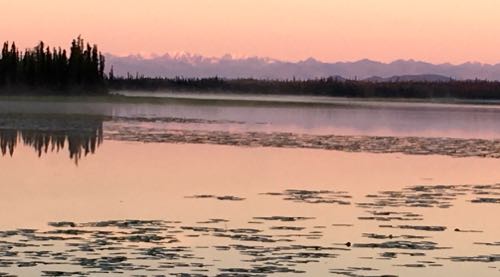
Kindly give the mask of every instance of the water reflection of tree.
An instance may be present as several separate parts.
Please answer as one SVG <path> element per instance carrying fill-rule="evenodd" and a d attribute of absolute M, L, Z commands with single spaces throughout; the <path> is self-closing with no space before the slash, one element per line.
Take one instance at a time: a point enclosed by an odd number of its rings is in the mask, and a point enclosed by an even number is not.
<path fill-rule="evenodd" d="M 39 118 L 22 116 L 21 118 L 7 118 L 0 121 L 0 150 L 3 155 L 13 155 L 18 143 L 22 143 L 35 149 L 39 156 L 45 153 L 52 152 L 58 152 L 64 148 L 68 149 L 70 158 L 77 162 L 84 156 L 95 153 L 96 149 L 103 142 L 103 119 L 94 117 L 59 117 Z"/>

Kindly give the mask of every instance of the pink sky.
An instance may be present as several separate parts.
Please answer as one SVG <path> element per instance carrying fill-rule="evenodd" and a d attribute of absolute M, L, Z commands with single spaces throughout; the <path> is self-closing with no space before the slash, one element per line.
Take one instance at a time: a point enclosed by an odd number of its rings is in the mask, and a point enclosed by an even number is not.
<path fill-rule="evenodd" d="M 36 0 L 1 1 L 0 20 L 0 41 L 14 40 L 22 47 L 31 47 L 41 38 L 51 45 L 67 46 L 72 38 L 79 34 L 100 45 L 102 51 L 116 54 L 186 52 L 211 56 L 220 56 L 228 53 L 238 56 L 262 56 L 294 61 L 312 57 L 325 61 L 348 61 L 366 58 L 383 61 L 391 61 L 397 59 L 414 59 L 435 62 L 447 62 L 458 63 L 469 61 L 500 63 L 500 0 L 320 0 L 104 0 L 69 1 L 65 0 L 40 1 Z"/>

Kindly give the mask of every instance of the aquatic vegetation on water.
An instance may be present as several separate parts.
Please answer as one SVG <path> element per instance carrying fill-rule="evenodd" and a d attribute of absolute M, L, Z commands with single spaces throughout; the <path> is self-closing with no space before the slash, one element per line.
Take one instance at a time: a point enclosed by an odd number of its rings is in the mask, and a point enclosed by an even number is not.
<path fill-rule="evenodd" d="M 500 140 L 440 138 L 410 137 L 353 136 L 329 135 L 315 135 L 290 133 L 240 132 L 214 131 L 199 130 L 146 128 L 139 126 L 109 125 L 105 133 L 105 139 L 163 143 L 179 143 L 212 144 L 254 147 L 306 148 L 355 152 L 388 153 L 400 153 L 414 155 L 430 155 L 434 154 L 458 157 L 473 157 L 500 158 Z"/>
<path fill-rule="evenodd" d="M 262 199 L 278 197 L 282 200 L 301 207 L 312 207 L 308 204 L 336 204 L 332 206 L 325 205 L 320 208 L 352 209 L 352 224 L 323 222 L 321 213 L 316 217 L 301 215 L 280 215 L 252 216 L 236 222 L 231 218 L 210 218 L 190 223 L 178 221 L 129 219 L 125 220 L 110 220 L 82 223 L 69 221 L 49 222 L 47 228 L 6 230 L 0 231 L 0 265 L 7 273 L 31 269 L 43 276 L 91 276 L 98 274 L 146 276 L 152 274 L 159 276 L 166 272 L 172 276 L 253 276 L 309 274 L 311 269 L 321 265 L 329 274 L 349 276 L 387 276 L 375 265 L 380 265 L 420 270 L 432 267 L 448 268 L 450 263 L 459 262 L 493 263 L 500 262 L 498 255 L 481 252 L 497 247 L 499 242 L 478 242 L 482 233 L 476 230 L 453 228 L 444 225 L 428 225 L 425 210 L 430 208 L 451 209 L 459 199 L 466 205 L 480 205 L 469 200 L 476 196 L 489 197 L 498 193 L 499 185 L 460 185 L 410 186 L 398 190 L 368 194 L 361 203 L 354 205 L 338 205 L 337 199 L 355 200 L 348 193 L 325 190 L 286 190 L 282 192 L 254 195 Z M 472 236 L 470 244 L 477 247 L 480 254 L 468 256 L 453 255 L 455 244 L 440 241 L 440 234 L 453 234 L 461 238 Z M 223 205 L 234 205 L 225 201 L 243 201 L 243 197 L 200 194 L 187 198 L 223 200 Z M 331 269 L 332 260 L 356 258 L 360 266 Z M 346 230 L 349 241 L 335 238 L 338 232 Z M 363 260 L 371 260 L 374 267 L 363 266 Z M 394 224 L 379 225 L 379 221 L 386 221 Z M 364 233 L 356 233 L 361 225 Z"/>
<path fill-rule="evenodd" d="M 284 200 L 313 204 L 329 204 L 350 205 L 348 199 L 352 198 L 347 192 L 341 191 L 334 191 L 322 190 L 318 191 L 304 190 L 291 190 L 291 189 L 283 192 L 277 193 L 272 192 L 268 193 L 262 193 L 262 195 L 278 196 L 282 196 Z"/>
<path fill-rule="evenodd" d="M 205 199 L 214 199 L 224 201 L 242 201 L 246 199 L 240 197 L 227 195 L 223 196 L 207 195 L 195 195 L 191 196 L 186 196 L 185 198 Z"/>
<path fill-rule="evenodd" d="M 390 228 L 409 229 L 421 231 L 425 231 L 436 232 L 444 231 L 448 228 L 444 226 L 426 226 L 406 225 L 396 225 L 398 226 L 390 225 L 379 225 L 379 227 L 384 228 Z"/>
<path fill-rule="evenodd" d="M 496 262 L 500 262 L 500 255 L 498 254 L 494 254 L 492 255 L 488 255 L 468 256 L 455 256 L 447 258 L 439 258 L 442 259 L 446 259 L 450 260 L 454 262 L 480 262 L 489 263 Z"/>
<path fill-rule="evenodd" d="M 453 206 L 453 202 L 459 198 L 468 195 L 497 195 L 500 188 L 500 184 L 495 184 L 493 185 L 445 185 L 423 186 L 411 186 L 399 191 L 383 191 L 376 194 L 370 194 L 366 197 L 372 201 L 370 202 L 357 203 L 358 207 L 367 208 L 375 208 L 394 207 L 398 208 L 403 207 L 438 208 L 449 208 Z M 483 199 L 490 199 L 485 201 L 472 200 L 471 203 L 497 203 L 490 198 L 483 197 Z"/>
<path fill-rule="evenodd" d="M 352 277 L 397 277 L 397 275 L 388 275 L 384 274 L 380 275 L 374 275 L 370 272 L 376 271 L 380 271 L 379 270 L 374 268 L 368 267 L 350 267 L 346 268 L 334 269 L 330 269 L 331 274 L 347 276 Z"/>
<path fill-rule="evenodd" d="M 357 243 L 353 244 L 353 247 L 358 248 L 389 248 L 402 249 L 423 250 L 428 250 L 445 249 L 445 248 L 437 246 L 437 243 L 432 242 L 428 241 L 398 241 L 390 241 L 379 243 Z"/>

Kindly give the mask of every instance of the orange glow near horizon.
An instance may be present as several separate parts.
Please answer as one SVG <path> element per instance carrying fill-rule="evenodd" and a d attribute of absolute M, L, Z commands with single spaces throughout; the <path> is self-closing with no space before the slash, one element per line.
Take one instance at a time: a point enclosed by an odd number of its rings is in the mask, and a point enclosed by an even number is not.
<path fill-rule="evenodd" d="M 135 54 L 188 52 L 208 56 L 221 56 L 228 53 L 237 56 L 259 56 L 295 61 L 312 57 L 324 61 L 349 61 L 367 58 L 386 62 L 398 59 L 414 59 L 439 63 L 444 62 L 459 63 L 470 61 L 489 63 L 500 63 L 500 0 L 428 0 L 412 1 L 390 0 L 233 0 L 145 0 L 141 1 L 123 0 L 88 0 L 84 2 L 60 0 L 46 1 L 1 1 L 0 20 L 0 41 L 15 41 L 23 48 L 33 46 L 41 39 L 53 46 L 68 46 L 71 39 L 80 34 L 86 39 L 99 45 L 102 51 L 120 55 Z"/>

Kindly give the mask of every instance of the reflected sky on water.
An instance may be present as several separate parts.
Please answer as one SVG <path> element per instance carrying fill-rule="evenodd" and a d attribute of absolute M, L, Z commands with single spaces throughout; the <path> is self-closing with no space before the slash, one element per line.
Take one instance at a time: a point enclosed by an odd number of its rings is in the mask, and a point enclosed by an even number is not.
<path fill-rule="evenodd" d="M 304 274 L 315 276 L 380 276 L 384 275 L 413 276 L 497 276 L 500 270 L 499 234 L 500 226 L 494 215 L 500 210 L 500 159 L 473 157 L 460 158 L 442 155 L 408 155 L 397 153 L 382 154 L 298 148 L 240 147 L 225 145 L 159 143 L 119 139 L 120 126 L 142 132 L 146 130 L 160 131 L 165 128 L 193 130 L 229 130 L 235 132 L 253 130 L 267 120 L 272 131 L 287 132 L 291 125 L 303 132 L 311 129 L 346 134 L 335 124 L 344 120 L 353 129 L 363 129 L 361 122 L 390 127 L 390 132 L 378 130 L 387 135 L 394 133 L 411 135 L 407 125 L 422 120 L 418 111 L 411 109 L 360 108 L 361 117 L 352 117 L 352 112 L 327 108 L 293 107 L 251 109 L 247 107 L 188 106 L 112 104 L 84 105 L 53 103 L 46 107 L 57 108 L 54 114 L 43 114 L 44 104 L 13 103 L 30 109 L 30 113 L 13 113 L 4 109 L 0 123 L 0 135 L 2 179 L 0 189 L 0 272 L 26 276 L 72 274 L 77 276 L 98 274 L 153 275 L 186 273 L 213 276 L 222 274 L 289 276 Z M 437 121 L 414 128 L 422 138 L 431 130 L 437 134 L 455 134 L 453 130 L 466 133 L 465 137 L 485 137 L 498 131 L 491 125 L 497 116 L 495 110 L 455 107 L 452 111 L 420 110 L 427 121 L 433 113 Z M 400 115 L 389 122 L 376 117 L 379 113 Z M 81 114 L 87 106 L 97 111 Z M 475 120 L 485 123 L 473 127 Z"/>

